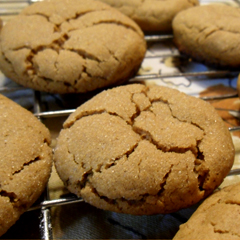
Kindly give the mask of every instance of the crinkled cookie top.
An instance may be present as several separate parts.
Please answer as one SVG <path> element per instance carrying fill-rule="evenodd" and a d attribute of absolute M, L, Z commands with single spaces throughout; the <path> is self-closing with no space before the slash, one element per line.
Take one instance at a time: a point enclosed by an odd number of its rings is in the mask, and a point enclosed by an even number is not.
<path fill-rule="evenodd" d="M 180 226 L 180 229 L 175 236 L 174 239 L 214 239 L 240 239 L 240 230 L 239 226 L 240 216 L 240 184 L 236 182 L 236 184 L 226 187 L 216 192 L 203 202 L 200 206 L 186 223 Z"/>
<path fill-rule="evenodd" d="M 207 5 L 203 5 L 188 9 L 181 12 L 174 18 L 173 23 L 174 40 L 179 50 L 196 60 L 215 67 L 223 66 L 233 68 L 239 68 L 240 64 L 240 9 L 235 7 L 225 5 L 225 4 L 211 4 Z"/>
<path fill-rule="evenodd" d="M 176 14 L 185 9 L 193 7 L 199 5 L 199 0 L 136 0 L 132 1 L 126 0 L 117 0 L 119 1 L 111 0 L 99 0 L 106 3 L 116 8 L 123 13 L 128 16 L 132 19 L 140 26 L 143 31 L 150 32 L 157 32 L 157 33 L 161 32 L 165 33 L 168 32 L 172 32 L 172 21 Z"/>
<path fill-rule="evenodd" d="M 47 183 L 50 176 L 52 164 L 52 150 L 49 145 L 51 141 L 49 131 L 34 115 L 4 96 L 0 95 L 0 236 L 6 232 L 18 219 L 22 213 L 26 211 L 37 199 L 43 191 Z"/>
<path fill-rule="evenodd" d="M 70 191 L 81 197 L 86 201 L 100 208 L 120 212 L 140 215 L 146 214 L 169 213 L 191 205 L 208 195 L 220 184 L 231 168 L 234 157 L 234 150 L 230 133 L 215 110 L 210 104 L 172 89 L 163 87 L 148 87 L 138 84 L 133 84 L 104 91 L 82 105 L 67 119 L 59 136 L 54 158 L 57 170 L 61 178 Z"/>
<path fill-rule="evenodd" d="M 56 93 L 86 92 L 111 85 L 126 81 L 137 72 L 145 55 L 146 47 L 146 43 L 142 32 L 136 23 L 118 11 L 103 3 L 97 1 L 71 0 L 51 0 L 34 3 L 22 11 L 20 15 L 15 17 L 4 26 L 1 32 L 0 39 L 0 68 L 6 76 L 20 84 L 37 90 Z"/>

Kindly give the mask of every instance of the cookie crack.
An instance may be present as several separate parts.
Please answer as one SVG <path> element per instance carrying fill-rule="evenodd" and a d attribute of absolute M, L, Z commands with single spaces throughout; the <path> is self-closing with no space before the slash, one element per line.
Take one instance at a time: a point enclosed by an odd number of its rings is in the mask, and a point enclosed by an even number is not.
<path fill-rule="evenodd" d="M 199 44 L 201 44 L 201 41 L 206 41 L 210 36 L 219 31 L 220 31 L 220 28 L 216 28 L 212 29 L 208 27 L 203 28 L 200 32 L 199 30 L 198 37 L 197 39 L 196 39 Z M 203 32 L 206 30 L 209 29 L 211 30 L 205 33 Z"/>
<path fill-rule="evenodd" d="M 95 173 L 101 173 L 105 170 L 107 170 L 111 168 L 116 165 L 119 160 L 125 156 L 128 158 L 135 150 L 138 145 L 138 143 L 137 143 L 130 149 L 124 154 L 121 155 L 115 158 L 110 159 L 110 161 L 106 164 L 99 164 L 96 169 L 94 169 L 92 168 L 87 170 L 85 167 L 85 166 L 84 162 L 81 162 L 81 165 L 82 169 L 86 170 L 84 174 L 82 175 L 82 179 L 77 182 L 79 183 L 77 183 L 81 188 L 81 189 L 85 188 L 87 183 L 91 186 L 91 189 L 95 189 L 94 192 L 97 192 L 97 190 L 92 186 L 91 181 L 91 177 L 94 176 Z M 77 164 L 79 164 L 78 162 Z"/>
<path fill-rule="evenodd" d="M 84 59 L 86 60 L 87 59 L 95 61 L 99 63 L 102 61 L 96 56 L 90 53 L 89 53 L 83 49 L 73 49 L 69 48 L 66 50 L 69 50 L 76 53 Z"/>
<path fill-rule="evenodd" d="M 202 140 L 206 134 L 203 128 L 197 124 L 191 121 L 190 124 L 196 127 L 203 132 L 203 138 L 200 140 L 196 140 L 196 146 L 191 146 L 182 148 L 180 147 L 167 147 L 164 145 L 157 142 L 149 131 L 141 129 L 142 128 L 133 127 L 133 129 L 136 133 L 140 135 L 142 139 L 146 140 L 153 144 L 160 150 L 166 153 L 167 152 L 172 152 L 180 154 L 184 154 L 190 150 L 195 157 L 194 166 L 194 172 L 197 174 L 198 178 L 198 186 L 200 191 L 204 191 L 204 183 L 207 178 L 208 178 L 209 174 L 209 169 L 205 162 L 204 153 L 200 150 L 199 146 L 200 146 Z M 185 123 L 187 123 L 187 121 L 183 121 L 173 114 L 173 112 L 171 106 L 167 100 L 159 99 L 151 101 L 151 105 L 155 102 L 162 102 L 168 105 L 169 109 L 171 112 L 171 116 L 176 119 L 180 122 Z M 155 113 L 149 107 L 147 110 L 153 113 L 154 114 Z"/>
<path fill-rule="evenodd" d="M 75 20 L 84 16 L 88 14 L 93 12 L 104 11 L 103 9 L 101 10 L 96 10 L 98 11 L 94 10 L 86 10 L 85 12 L 81 12 L 80 14 L 80 12 L 76 12 L 74 16 L 70 17 L 65 19 L 66 22 L 70 22 L 71 20 Z"/>
<path fill-rule="evenodd" d="M 46 18 L 46 20 L 50 23 L 54 24 L 58 30 L 63 22 L 68 22 L 69 24 L 71 20 L 75 20 L 80 18 L 90 13 L 97 12 L 107 11 L 105 10 L 107 9 L 99 9 L 97 10 L 87 10 L 83 12 L 79 12 L 77 11 L 74 15 L 64 19 L 62 22 L 58 23 L 54 22 L 56 21 L 50 20 L 52 19 L 52 15 L 49 16 L 45 14 L 42 12 L 37 12 L 29 14 L 25 13 L 23 14 L 26 16 L 40 16 Z M 55 15 L 60 16 L 58 17 L 62 18 L 62 16 L 57 14 Z M 73 30 L 75 30 L 78 28 L 74 28 L 69 31 Z M 85 25 L 86 27 L 88 26 L 86 25 Z"/>
<path fill-rule="evenodd" d="M 79 78 L 74 81 L 74 84 L 71 84 L 65 81 L 58 81 L 57 79 L 53 80 L 41 75 L 39 75 L 37 69 L 38 69 L 37 65 L 34 69 L 34 57 L 38 52 L 43 51 L 46 49 L 51 49 L 55 51 L 59 54 L 60 50 L 67 50 L 71 52 L 75 52 L 76 53 L 85 60 L 88 59 L 96 61 L 99 63 L 101 62 L 97 57 L 91 54 L 86 52 L 83 50 L 79 50 L 67 49 L 61 48 L 61 45 L 63 45 L 64 40 L 62 40 L 67 38 L 63 37 L 54 42 L 61 42 L 61 44 L 56 44 L 54 43 L 50 46 L 41 46 L 36 49 L 31 49 L 31 53 L 27 56 L 26 60 L 27 66 L 25 71 L 26 72 L 22 73 L 28 75 L 34 82 L 34 78 L 39 77 L 40 77 L 46 81 L 46 83 L 51 82 L 56 82 L 64 84 L 67 87 L 74 87 L 81 78 L 83 73 L 87 74 L 90 77 L 94 77 L 88 72 L 87 67 L 83 65 L 83 70 L 80 75 Z M 54 61 L 54 66 L 57 73 L 58 71 L 58 61 Z M 107 81 L 107 79 L 103 77 L 98 76 L 97 78 L 100 79 Z M 8 61 L 11 65 L 11 61 L 5 57 L 6 61 Z M 26 49 L 26 47 L 25 47 L 21 48 L 15 50 Z M 15 73 L 14 69 L 13 70 Z"/>
<path fill-rule="evenodd" d="M 163 151 L 164 152 L 187 153 L 186 152 L 190 150 L 194 155 L 196 155 L 196 151 L 194 147 L 191 146 L 182 148 L 177 146 L 171 147 L 164 146 L 164 145 L 157 142 L 149 131 L 145 130 L 142 129 L 133 125 L 133 129 L 136 133 L 140 135 L 143 140 L 146 140 L 150 142 L 155 145 L 158 149 Z M 176 119 L 180 122 L 184 123 L 188 123 L 185 121 L 183 121 L 175 116 L 174 115 L 170 106 L 167 101 L 165 101 L 158 99 L 160 100 L 155 100 L 151 102 L 151 106 L 155 102 L 162 102 L 167 104 L 171 112 L 171 116 Z M 139 116 L 140 112 L 141 113 L 140 109 L 138 109 L 136 114 L 135 113 L 134 119 Z M 151 109 L 151 107 L 150 107 L 144 111 L 148 111 L 154 114 L 155 114 Z M 201 130 L 204 130 L 199 126 L 191 122 L 190 124 L 191 124 L 197 127 Z M 135 106 L 138 108 L 137 105 Z"/>
<path fill-rule="evenodd" d="M 100 20 L 96 22 L 94 22 L 90 25 L 88 25 L 84 24 L 85 28 L 89 28 L 97 25 L 104 24 L 111 24 L 120 25 L 128 29 L 130 29 L 139 35 L 140 35 L 138 31 L 135 28 L 128 24 L 124 23 L 120 21 L 117 21 L 114 19 L 110 20 Z M 109 10 L 107 9 L 102 9 L 98 10 L 91 10 L 81 13 L 77 12 L 74 17 L 66 18 L 64 21 L 70 22 L 71 20 L 75 20 L 80 18 L 90 13 L 97 12 L 109 12 Z M 46 16 L 45 16 L 48 20 L 49 22 L 53 23 L 58 27 L 55 23 L 50 20 L 50 17 Z M 79 29 L 73 27 L 72 29 L 67 32 L 69 32 Z"/>
<path fill-rule="evenodd" d="M 215 223 L 211 222 L 210 223 L 213 228 L 214 233 L 217 233 L 222 234 L 235 236 L 240 237 L 240 235 L 238 233 L 234 233 L 228 230 L 218 229 L 215 227 L 217 225 Z"/>
<path fill-rule="evenodd" d="M 26 57 L 25 62 L 27 66 L 26 65 L 26 70 L 22 73 L 28 75 L 29 77 L 32 76 L 34 77 L 36 75 L 36 71 L 34 67 L 34 62 L 33 60 L 35 55 L 42 51 L 46 50 L 47 49 L 51 49 L 57 52 L 58 53 L 61 51 L 59 50 L 64 50 L 62 47 L 67 38 L 64 34 L 63 36 L 62 36 L 58 39 L 52 42 L 54 43 L 51 44 L 46 46 L 42 45 L 43 46 L 38 46 L 37 48 L 33 49 L 27 46 L 20 46 L 16 48 L 11 49 L 11 51 L 16 52 L 14 51 L 19 51 L 24 49 L 28 49 L 30 52 Z M 11 64 L 13 72 L 17 75 L 17 74 L 13 67 L 12 61 L 8 58 L 6 56 L 5 52 L 2 52 L 2 56 L 3 55 L 5 60 L 10 64 Z M 40 77 L 45 78 L 44 76 L 40 76 Z"/>
<path fill-rule="evenodd" d="M 66 22 L 70 23 L 71 20 L 75 20 L 81 18 L 86 15 L 90 13 L 96 12 L 100 12 L 109 11 L 106 9 L 99 9 L 95 10 L 96 9 L 92 10 L 87 10 L 84 12 L 79 12 L 77 11 L 74 16 L 67 18 L 64 19 L 64 22 Z M 75 30 L 78 28 L 74 28 L 74 29 L 69 30 L 72 31 L 70 30 Z M 87 27 L 87 25 L 84 26 Z"/>
<path fill-rule="evenodd" d="M 188 4 L 189 2 L 192 6 L 196 6 L 196 3 L 192 0 L 188 0 Z"/>
<path fill-rule="evenodd" d="M 210 31 L 205 34 L 204 34 L 205 39 L 211 35 L 218 31 L 221 31 L 234 34 L 240 34 L 240 32 L 236 31 L 232 31 L 227 29 L 224 29 L 223 27 L 211 25 L 209 28 L 208 26 L 201 28 L 203 29 L 199 29 L 197 26 L 193 25 L 188 25 L 187 23 L 183 22 L 182 21 L 183 26 L 184 24 L 187 29 L 196 29 L 198 33 L 199 34 L 203 33 L 206 29 L 210 29 Z M 212 26 L 213 28 L 211 31 Z M 197 41 L 199 38 L 198 36 Z"/>
<path fill-rule="evenodd" d="M 144 204 L 145 202 L 145 198 L 141 198 L 140 200 L 136 200 L 126 199 L 122 197 L 122 198 L 113 199 L 106 197 L 108 196 L 103 196 L 99 194 L 96 188 L 93 188 L 92 191 L 93 194 L 97 196 L 97 198 L 98 198 L 105 201 L 107 203 L 111 205 L 115 205 L 117 209 L 121 212 L 122 208 L 119 203 L 126 202 L 129 206 L 133 205 L 136 206 L 140 206 Z"/>
<path fill-rule="evenodd" d="M 50 19 L 50 17 L 49 16 L 45 14 L 40 12 L 35 12 L 37 13 L 25 13 L 21 15 L 26 16 L 40 16 L 44 18 L 49 22 L 51 22 Z"/>
<path fill-rule="evenodd" d="M 113 111 L 108 111 L 107 109 L 104 109 L 100 110 L 94 110 L 82 112 L 82 114 L 81 115 L 76 117 L 75 121 L 66 126 L 65 129 L 67 128 L 71 128 L 74 124 L 77 121 L 85 117 L 96 115 L 100 115 L 106 113 L 112 116 L 115 116 L 120 118 L 127 123 L 127 121 L 120 115 Z"/>
<path fill-rule="evenodd" d="M 224 202 L 225 204 L 234 205 L 240 206 L 240 203 L 236 202 L 235 202 L 232 200 L 226 200 L 228 201 Z"/>
<path fill-rule="evenodd" d="M 171 152 L 178 153 L 182 154 L 185 153 L 190 150 L 191 151 L 194 153 L 195 152 L 193 148 L 191 147 L 187 147 L 183 148 L 175 146 L 176 147 L 168 147 L 164 145 L 157 142 L 149 131 L 145 130 L 142 129 L 135 126 L 133 128 L 134 132 L 135 132 L 139 135 L 140 135 L 142 140 L 146 140 L 148 141 L 157 147 L 157 149 L 162 151 L 163 152 Z"/>
<path fill-rule="evenodd" d="M 32 160 L 28 161 L 28 162 L 23 164 L 21 168 L 15 171 L 12 175 L 15 175 L 23 171 L 25 167 L 35 163 L 36 162 L 41 160 L 41 158 L 42 157 L 38 156 Z"/>
<path fill-rule="evenodd" d="M 167 185 L 167 180 L 169 176 L 172 171 L 172 169 L 174 165 L 172 164 L 171 164 L 169 169 L 168 172 L 167 171 L 165 175 L 164 175 L 162 183 L 160 185 L 160 189 L 158 193 L 157 192 L 157 196 L 161 196 L 163 193 L 165 189 L 166 183 Z"/>
<path fill-rule="evenodd" d="M 114 53 L 114 52 L 110 50 L 112 49 L 109 49 L 106 45 L 105 47 L 113 58 L 118 62 L 120 62 L 120 61 Z"/>
<path fill-rule="evenodd" d="M 168 105 L 169 109 L 171 113 L 171 116 L 175 119 L 182 123 L 188 123 L 198 128 L 199 128 L 199 130 L 203 131 L 204 136 L 205 135 L 205 131 L 204 130 L 201 126 L 196 123 L 195 123 L 192 121 L 183 120 L 177 117 L 173 112 L 172 107 L 171 109 L 171 105 L 166 99 L 165 101 L 162 99 L 156 99 L 152 101 L 151 102 L 152 105 L 154 102 L 162 102 Z M 150 109 L 149 110 L 152 112 Z"/>
<path fill-rule="evenodd" d="M 9 67 L 11 68 L 11 72 L 13 72 L 16 76 L 17 74 L 17 73 L 13 67 L 12 63 L 6 56 L 4 52 L 2 52 L 2 55 L 4 59 L 10 66 Z"/>
<path fill-rule="evenodd" d="M 126 156 L 127 160 L 130 156 L 135 150 L 138 146 L 139 143 L 138 142 L 132 146 L 127 152 L 119 156 L 118 156 L 115 158 L 110 159 L 109 163 L 104 165 L 104 164 L 95 171 L 100 173 L 104 170 L 102 169 L 106 170 L 109 169 L 114 166 L 118 164 L 116 163 L 125 156 Z M 140 164 L 139 162 L 138 167 Z"/>
<path fill-rule="evenodd" d="M 94 172 L 93 174 L 93 169 L 91 169 L 87 170 L 82 176 L 82 179 L 77 182 L 77 185 L 80 186 L 81 189 L 84 189 L 86 186 L 88 184 L 92 186 L 92 185 L 90 181 L 92 175 L 93 177 Z"/>
<path fill-rule="evenodd" d="M 10 192 L 3 190 L 0 191 L 0 196 L 3 197 L 7 197 L 12 204 L 16 202 L 17 200 L 17 196 L 14 192 Z"/>
<path fill-rule="evenodd" d="M 130 101 L 131 99 L 131 102 L 135 105 L 135 109 L 136 109 L 135 113 L 132 115 L 131 120 L 129 124 L 133 126 L 134 124 L 135 119 L 141 114 L 141 110 L 137 103 L 135 102 L 133 98 L 134 98 L 135 93 L 132 93 L 131 96 Z M 139 93 L 146 95 L 144 96 L 148 98 L 149 101 L 149 99 L 145 91 L 143 90 Z M 146 110 L 145 108 L 144 110 Z"/>
<path fill-rule="evenodd" d="M 146 203 L 147 201 L 147 197 L 152 196 L 156 197 L 157 196 L 161 196 L 165 189 L 164 188 L 169 175 L 171 173 L 173 166 L 173 164 L 172 164 L 169 169 L 169 170 L 165 175 L 163 178 L 163 182 L 160 184 L 160 188 L 159 192 L 155 195 L 154 195 L 147 193 L 140 195 L 140 199 L 127 199 L 123 197 L 122 198 L 112 199 L 105 196 L 100 195 L 97 190 L 96 188 L 92 189 L 93 194 L 94 194 L 99 198 L 105 201 L 109 204 L 114 205 L 121 211 L 121 208 L 118 203 L 125 202 L 130 206 L 132 205 L 136 206 L 140 206 Z"/>
<path fill-rule="evenodd" d="M 106 24 L 111 24 L 119 26 L 121 26 L 134 32 L 140 36 L 142 35 L 135 29 L 135 28 L 128 24 L 122 23 L 124 22 L 116 21 L 102 21 L 96 24 L 91 25 L 93 26 L 95 25 Z"/>
<path fill-rule="evenodd" d="M 193 171 L 197 174 L 198 178 L 198 186 L 200 191 L 204 191 L 205 190 L 203 186 L 204 186 L 205 180 L 208 178 L 209 174 L 210 171 L 205 162 L 203 153 L 200 151 L 198 147 L 197 146 L 198 152 L 198 153 L 194 162 L 194 167 Z"/>

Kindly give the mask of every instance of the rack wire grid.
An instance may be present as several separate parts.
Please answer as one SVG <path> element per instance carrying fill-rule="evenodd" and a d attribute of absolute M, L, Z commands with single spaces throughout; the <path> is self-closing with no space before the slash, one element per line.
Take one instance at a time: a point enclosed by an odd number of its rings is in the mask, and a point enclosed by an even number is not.
<path fill-rule="evenodd" d="M 236 86 L 237 77 L 240 71 L 218 70 L 209 68 L 201 64 L 192 61 L 179 53 L 172 43 L 173 35 L 144 35 L 148 45 L 148 50 L 142 65 L 142 67 L 138 75 L 128 81 L 133 82 L 146 82 L 151 84 L 153 82 L 162 85 L 178 88 L 191 95 L 200 95 L 189 90 L 200 86 L 200 91 L 203 83 L 204 89 L 213 84 L 223 84 L 234 89 Z M 19 96 L 23 95 L 29 99 L 27 106 L 35 115 L 40 120 L 53 118 L 66 117 L 73 112 L 75 108 L 65 109 L 59 103 L 57 109 L 48 106 L 46 111 L 45 103 L 44 99 L 49 97 L 54 98 L 56 102 L 60 101 L 61 96 L 44 93 L 25 88 L 19 85 L 13 83 L 8 79 L 5 84 L 0 87 L 0 92 L 10 98 L 16 101 L 16 95 Z M 49 191 L 47 187 L 43 195 L 38 202 L 31 207 L 28 211 L 34 211 L 40 208 L 40 219 L 39 230 L 42 239 L 53 239 L 50 207 L 55 207 L 75 203 L 82 202 L 82 199 L 72 195 L 67 195 L 57 199 L 49 199 Z M 0 16 L 5 22 L 20 12 L 24 8 L 39 0 L 0 0 Z M 236 92 L 219 95 L 201 97 L 205 100 L 225 99 L 239 97 Z M 240 0 L 224 1 L 207 1 L 201 0 L 200 4 L 219 3 L 228 4 L 240 7 Z M 228 176 L 240 175 L 240 169 L 232 169 Z M 238 117 L 240 113 L 236 110 L 220 109 L 220 110 L 229 112 Z M 166 67 L 166 61 L 176 62 L 181 63 L 176 66 Z M 228 130 L 232 132 L 240 130 L 240 126 L 230 126 Z M 91 96 L 83 94 L 83 102 L 90 98 Z"/>

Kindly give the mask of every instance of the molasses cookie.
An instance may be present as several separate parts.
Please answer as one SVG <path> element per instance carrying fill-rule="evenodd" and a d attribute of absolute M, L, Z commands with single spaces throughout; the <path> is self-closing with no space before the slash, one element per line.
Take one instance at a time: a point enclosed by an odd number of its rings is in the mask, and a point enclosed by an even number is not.
<path fill-rule="evenodd" d="M 59 135 L 55 151 L 54 160 L 59 176 L 71 192 L 81 197 L 87 202 L 99 208 L 119 212 L 137 215 L 145 215 L 173 212 L 192 205 L 210 194 L 215 188 L 219 186 L 231 168 L 234 160 L 234 149 L 231 136 L 227 128 L 213 107 L 208 103 L 200 99 L 192 97 L 173 89 L 159 86 L 146 86 L 139 84 L 132 84 L 111 89 L 100 93 L 76 109 L 65 122 L 64 126 Z"/>
<path fill-rule="evenodd" d="M 52 151 L 49 146 L 50 142 L 50 135 L 48 130 L 34 115 L 4 96 L 0 95 L 0 180 L 0 236 L 4 234 L 19 218 L 21 214 L 27 210 L 39 197 L 43 191 L 49 179 L 52 165 Z"/>
<path fill-rule="evenodd" d="M 115 9 L 104 3 L 92 0 L 87 1 L 83 0 L 48 0 L 34 3 L 26 8 L 17 16 L 7 23 L 2 29 L 0 36 L 0 68 L 7 77 L 24 86 L 38 90 L 60 94 L 86 92 L 112 85 L 120 84 L 136 74 L 144 57 L 146 49 L 146 44 L 143 33 L 137 24 L 129 18 Z"/>
<path fill-rule="evenodd" d="M 226 187 L 219 191 L 213 194 L 205 200 L 190 218 L 186 223 L 180 226 L 180 229 L 175 236 L 174 239 L 226 239 L 240 239 L 240 230 L 239 226 L 240 216 L 240 184 L 238 183 L 233 185 Z"/>
<path fill-rule="evenodd" d="M 174 42 L 180 51 L 197 61 L 202 62 L 211 66 L 219 67 L 238 68 L 240 67 L 240 41 L 239 37 L 240 31 L 240 8 L 237 8 L 225 5 L 211 4 L 213 5 L 205 5 L 199 6 L 185 10 L 177 14 L 173 21 L 173 26 Z"/>
<path fill-rule="evenodd" d="M 199 4 L 198 0 L 169 0 L 165 1 L 159 0 L 144 0 L 146 1 L 138 0 L 132 1 L 124 0 L 120 0 L 116 1 L 112 0 L 100 0 L 116 8 L 123 13 L 128 16 L 132 19 L 140 26 L 143 31 L 148 32 L 172 32 L 172 21 L 175 15 L 179 12 L 183 10 L 195 6 Z"/>

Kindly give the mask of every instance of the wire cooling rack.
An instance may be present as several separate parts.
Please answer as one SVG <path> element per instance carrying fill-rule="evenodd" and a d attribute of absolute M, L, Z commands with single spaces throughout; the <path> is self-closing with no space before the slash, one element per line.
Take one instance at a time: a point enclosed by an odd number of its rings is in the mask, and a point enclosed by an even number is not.
<path fill-rule="evenodd" d="M 203 65 L 193 62 L 180 54 L 172 43 L 173 35 L 146 35 L 145 38 L 148 44 L 148 51 L 146 55 L 140 71 L 138 75 L 130 80 L 130 82 L 140 82 L 155 83 L 172 87 L 185 91 L 187 94 L 200 96 L 199 94 L 191 90 L 197 85 L 205 89 L 212 84 L 224 84 L 229 87 L 236 88 L 236 83 L 239 71 L 235 71 L 210 69 Z M 67 109 L 60 106 L 56 109 L 48 106 L 46 111 L 44 99 L 48 94 L 27 89 L 11 82 L 7 81 L 7 83 L 0 87 L 0 92 L 15 100 L 15 93 L 21 96 L 21 91 L 28 91 L 27 94 L 30 104 L 27 104 L 27 108 L 31 110 L 39 120 L 43 121 L 50 118 L 66 117 L 76 109 L 74 108 Z M 40 221 L 39 228 L 41 239 L 53 239 L 51 217 L 51 207 L 55 207 L 65 205 L 82 202 L 83 200 L 72 195 L 67 195 L 63 197 L 50 200 L 48 186 L 43 195 L 38 202 L 27 211 L 40 210 Z M 27 1 L 23 0 L 0 0 L 0 15 L 3 20 L 7 21 L 12 17 L 20 12 L 25 7 L 37 1 L 38 0 L 31 0 Z M 202 97 L 204 100 L 223 99 L 238 97 L 236 92 L 212 96 Z M 239 6 L 240 6 L 240 1 L 236 0 L 230 1 L 220 1 L 224 3 Z M 232 169 L 228 176 L 240 175 L 240 169 Z M 240 130 L 240 126 L 230 126 L 228 130 L 232 132 Z M 172 67 L 167 64 L 168 61 L 172 62 L 179 61 L 177 67 Z M 201 1 L 202 4 L 207 4 L 211 2 L 221 2 L 219 1 Z M 59 99 L 59 96 L 50 95 L 55 99 Z M 84 97 L 84 102 L 89 97 Z M 235 112 L 239 113 L 235 110 L 231 110 Z"/>

